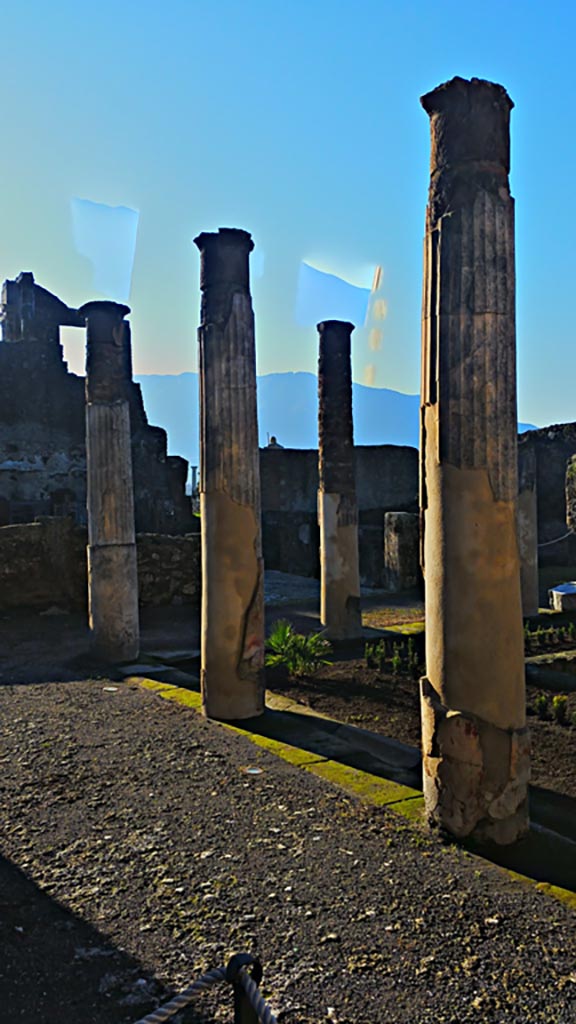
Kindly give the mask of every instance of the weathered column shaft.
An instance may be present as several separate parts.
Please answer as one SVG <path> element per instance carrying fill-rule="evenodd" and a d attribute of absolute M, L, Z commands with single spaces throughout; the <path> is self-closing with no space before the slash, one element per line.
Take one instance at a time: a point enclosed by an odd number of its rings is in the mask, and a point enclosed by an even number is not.
<path fill-rule="evenodd" d="M 126 392 L 131 367 L 129 326 L 124 320 L 128 307 L 110 302 L 92 302 L 83 306 L 80 313 L 86 317 L 87 330 L 86 422 L 87 474 L 89 621 L 96 647 L 101 655 L 112 661 L 129 661 L 137 656 L 139 647 L 138 581 L 135 536 L 130 415 Z"/>
<path fill-rule="evenodd" d="M 356 494 L 353 434 L 351 358 L 351 332 L 355 329 L 352 324 L 339 321 L 326 321 L 318 325 L 319 337 L 319 484 L 318 507 L 320 531 L 321 591 L 321 620 L 329 637 L 336 639 L 351 639 L 362 635 L 358 541 L 358 515 Z"/>
<path fill-rule="evenodd" d="M 249 254 L 254 245 L 248 232 L 221 228 L 218 233 L 204 233 L 194 240 L 201 253 L 202 312 L 199 331 L 200 405 L 200 485 L 202 552 L 201 678 L 203 706 L 206 716 L 222 719 L 241 719 L 261 714 L 264 709 L 263 657 L 264 653 L 264 615 L 254 321 L 249 286 Z"/>
<path fill-rule="evenodd" d="M 432 145 L 430 189 L 426 228 L 423 310 L 421 493 L 426 611 L 426 677 L 422 682 L 424 796 L 429 817 L 458 836 L 472 834 L 502 842 L 512 842 L 527 826 L 527 786 L 529 770 L 529 742 L 525 722 L 523 635 L 516 516 L 517 490 L 517 438 L 515 328 L 514 211 L 509 189 L 509 116 L 512 103 L 503 87 L 474 79 L 470 82 L 456 78 L 423 97 L 422 103 L 431 120 Z"/>
<path fill-rule="evenodd" d="M 400 592 L 417 587 L 419 582 L 419 518 L 417 514 L 402 512 L 389 512 L 384 515 L 384 582 L 386 589 L 390 592 Z"/>
<path fill-rule="evenodd" d="M 521 578 L 522 609 L 524 617 L 537 615 L 539 610 L 539 591 L 537 489 L 536 455 L 533 447 L 527 443 L 519 445 L 519 458 L 518 462 L 519 476 L 518 504 L 517 517 Z"/>

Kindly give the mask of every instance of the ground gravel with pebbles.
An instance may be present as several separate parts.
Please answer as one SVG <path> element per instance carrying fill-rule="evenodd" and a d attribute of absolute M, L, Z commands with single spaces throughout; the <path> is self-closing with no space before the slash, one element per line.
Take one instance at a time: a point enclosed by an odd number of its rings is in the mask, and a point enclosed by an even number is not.
<path fill-rule="evenodd" d="M 565 906 L 404 822 L 389 812 L 369 808 L 334 787 L 256 747 L 245 738 L 138 687 L 102 680 L 1 687 L 0 692 L 2 836 L 0 871 L 0 1018 L 4 1024 L 117 1024 L 134 1021 L 206 969 L 224 964 L 231 952 L 256 951 L 264 966 L 264 990 L 283 1024 L 431 1024 L 477 1022 L 568 1024 L 576 1019 L 575 915 Z M 221 1003 L 204 1019 L 233 1020 L 227 1004 Z"/>

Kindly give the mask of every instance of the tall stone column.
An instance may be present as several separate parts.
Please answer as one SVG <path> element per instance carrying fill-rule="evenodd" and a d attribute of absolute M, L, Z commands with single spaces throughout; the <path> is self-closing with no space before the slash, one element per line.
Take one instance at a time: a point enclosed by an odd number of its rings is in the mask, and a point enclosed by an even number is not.
<path fill-rule="evenodd" d="M 424 787 L 427 816 L 454 835 L 493 839 L 500 843 L 512 842 L 527 829 L 527 789 L 529 773 L 529 740 L 525 719 L 523 633 L 516 517 L 518 487 L 515 334 L 514 206 L 509 189 L 509 116 L 513 104 L 503 87 L 485 81 L 454 79 L 421 98 L 432 123 L 431 179 L 426 224 L 423 317 L 421 440 L 421 497 L 426 616 L 426 675 L 421 688 Z"/>
<path fill-rule="evenodd" d="M 139 649 L 138 585 L 135 534 L 130 418 L 127 390 L 131 362 L 127 354 L 129 347 L 129 326 L 124 318 L 131 310 L 126 306 L 106 301 L 86 303 L 78 312 L 85 317 L 87 327 L 86 410 L 89 621 L 97 651 L 109 661 L 129 661 L 137 657 Z"/>
<path fill-rule="evenodd" d="M 199 331 L 200 409 L 200 495 L 202 550 L 201 675 L 204 714 L 217 719 L 243 719 L 261 714 L 264 709 L 263 657 L 264 653 L 264 615 L 254 323 L 249 284 L 249 254 L 254 247 L 251 237 L 246 231 L 222 228 L 216 233 L 203 233 L 194 240 L 201 253 L 202 322 Z"/>
<path fill-rule="evenodd" d="M 522 609 L 525 617 L 537 615 L 539 610 L 539 586 L 537 508 L 537 470 L 535 449 L 528 443 L 524 442 L 519 445 L 518 456 L 519 483 L 518 500 L 518 537 L 521 572 Z"/>
<path fill-rule="evenodd" d="M 318 324 L 319 338 L 319 483 L 318 508 L 320 531 L 321 593 L 321 622 L 326 626 L 326 635 L 334 639 L 352 639 L 362 636 L 358 541 L 358 515 L 356 495 L 353 432 L 351 358 L 351 334 L 355 326 L 346 322 L 332 320 Z"/>

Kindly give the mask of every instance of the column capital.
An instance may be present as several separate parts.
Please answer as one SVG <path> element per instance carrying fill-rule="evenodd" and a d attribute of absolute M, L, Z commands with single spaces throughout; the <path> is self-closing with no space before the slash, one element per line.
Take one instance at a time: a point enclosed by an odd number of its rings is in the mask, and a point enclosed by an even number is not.
<path fill-rule="evenodd" d="M 317 329 L 320 335 L 329 330 L 335 332 L 341 333 L 349 336 L 355 328 L 355 325 L 349 322 L 337 320 L 326 320 L 317 324 Z"/>
<path fill-rule="evenodd" d="M 244 248 L 249 252 L 254 248 L 254 244 L 251 234 L 243 229 L 220 227 L 217 232 L 201 232 L 193 241 L 201 251 L 212 245 L 223 245 Z"/>
<path fill-rule="evenodd" d="M 109 402 L 127 399 L 126 387 L 131 383 L 132 375 L 130 324 L 123 318 L 131 311 L 127 305 L 105 300 L 97 300 L 84 304 L 78 311 L 79 315 L 85 318 L 87 330 L 86 361 L 86 395 L 89 402 L 98 401 Z"/>
<path fill-rule="evenodd" d="M 421 97 L 420 102 L 431 120 L 432 147 L 431 152 L 431 173 L 449 168 L 453 170 L 460 164 L 483 163 L 503 168 L 507 174 L 510 168 L 509 124 L 510 112 L 514 105 L 506 90 L 502 85 L 475 78 L 468 80 L 456 76 Z"/>
<path fill-rule="evenodd" d="M 114 321 L 122 321 L 131 311 L 129 306 L 109 300 L 93 300 L 82 305 L 77 311 L 79 315 L 87 319 L 99 314 L 109 318 Z"/>
<path fill-rule="evenodd" d="M 216 232 L 203 232 L 194 239 L 194 243 L 201 252 L 201 276 L 200 285 L 202 292 L 211 287 L 237 288 L 243 290 L 249 290 L 249 254 L 254 248 L 254 243 L 249 232 L 241 229 L 221 228 Z"/>

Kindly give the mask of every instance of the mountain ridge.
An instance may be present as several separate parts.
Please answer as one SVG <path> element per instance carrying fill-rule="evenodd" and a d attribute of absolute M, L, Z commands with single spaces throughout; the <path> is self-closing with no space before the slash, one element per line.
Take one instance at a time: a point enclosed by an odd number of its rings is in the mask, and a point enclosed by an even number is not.
<path fill-rule="evenodd" d="M 259 442 L 263 448 L 271 435 L 284 447 L 313 449 L 317 447 L 317 376 L 305 371 L 264 374 L 257 378 L 258 396 Z M 186 457 L 191 464 L 198 464 L 199 450 L 198 373 L 186 371 L 180 374 L 161 374 L 135 375 L 135 381 L 141 385 L 146 412 L 150 423 L 165 428 L 168 434 L 168 452 Z M 385 388 L 375 388 L 353 383 L 354 440 L 357 445 L 391 444 L 418 447 L 419 423 L 419 395 L 411 395 Z M 532 424 L 518 423 L 519 432 L 534 428 Z"/>

